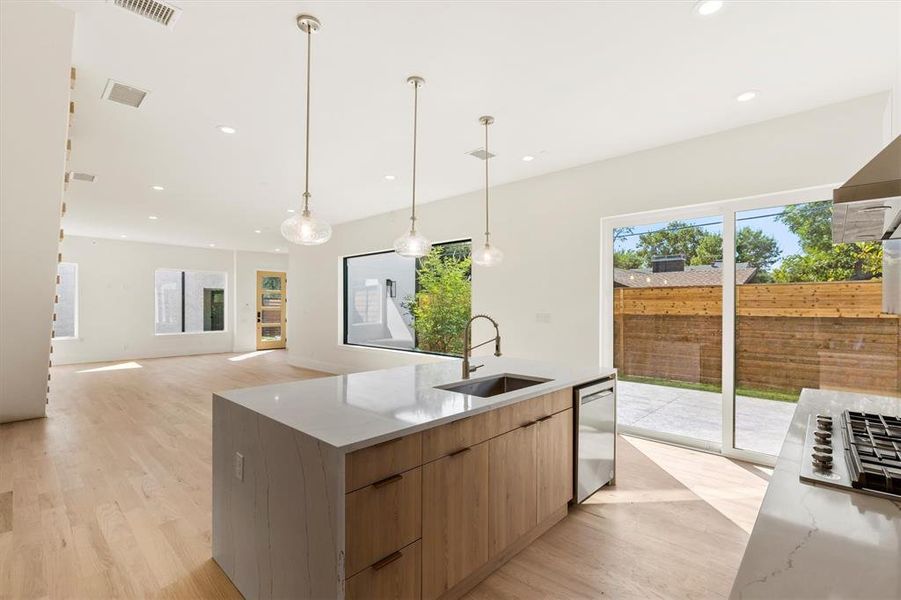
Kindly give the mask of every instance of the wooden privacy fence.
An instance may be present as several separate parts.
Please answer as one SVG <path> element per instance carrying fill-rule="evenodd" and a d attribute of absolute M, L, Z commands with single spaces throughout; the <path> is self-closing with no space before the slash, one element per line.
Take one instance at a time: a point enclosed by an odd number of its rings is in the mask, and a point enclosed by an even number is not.
<path fill-rule="evenodd" d="M 833 282 L 782 284 L 745 284 L 736 287 L 736 382 L 738 387 L 796 393 L 804 387 L 857 390 L 901 395 L 901 318 L 881 313 L 881 280 L 860 282 Z M 722 286 L 697 286 L 689 287 L 614 288 L 614 363 L 623 376 L 638 376 L 715 384 L 721 384 L 722 332 Z"/>

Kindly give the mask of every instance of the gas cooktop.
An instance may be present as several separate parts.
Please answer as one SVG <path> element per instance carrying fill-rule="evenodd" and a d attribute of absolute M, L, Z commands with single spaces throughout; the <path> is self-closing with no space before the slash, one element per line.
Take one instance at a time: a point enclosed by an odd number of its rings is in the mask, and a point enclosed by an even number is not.
<path fill-rule="evenodd" d="M 901 498 L 901 418 L 890 416 L 846 410 L 836 420 L 830 415 L 817 415 L 809 419 L 800 476 L 802 481 L 832 486 L 897 500 Z"/>

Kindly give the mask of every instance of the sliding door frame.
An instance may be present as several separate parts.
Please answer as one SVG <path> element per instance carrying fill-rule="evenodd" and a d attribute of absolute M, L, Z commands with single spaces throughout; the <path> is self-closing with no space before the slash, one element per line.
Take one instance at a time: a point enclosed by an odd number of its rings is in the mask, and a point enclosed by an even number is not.
<path fill-rule="evenodd" d="M 629 426 L 618 426 L 618 431 L 669 443 L 720 454 L 730 458 L 771 466 L 775 464 L 775 456 L 735 447 L 735 309 L 736 297 L 735 274 L 735 258 L 736 214 L 742 211 L 831 199 L 832 189 L 840 184 L 829 184 L 782 192 L 778 192 L 722 201 L 620 215 L 601 219 L 600 280 L 600 349 L 601 365 L 612 367 L 614 354 L 613 324 L 613 258 L 614 228 L 647 225 L 662 222 L 709 217 L 722 218 L 723 256 L 722 306 L 722 439 L 720 444 L 669 433 L 655 432 Z"/>

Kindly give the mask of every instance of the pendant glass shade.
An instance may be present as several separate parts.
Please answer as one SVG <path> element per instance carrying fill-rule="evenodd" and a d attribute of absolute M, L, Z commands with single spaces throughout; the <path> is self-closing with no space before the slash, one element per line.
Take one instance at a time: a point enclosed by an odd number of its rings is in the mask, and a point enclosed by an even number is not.
<path fill-rule="evenodd" d="M 504 254 L 500 249 L 492 245 L 486 241 L 484 245 L 472 251 L 472 260 L 475 264 L 488 267 L 497 265 L 503 260 Z"/>
<path fill-rule="evenodd" d="M 394 245 L 395 252 L 401 256 L 419 258 L 426 256 L 431 250 L 431 242 L 412 228 L 411 230 L 395 240 Z"/>
<path fill-rule="evenodd" d="M 328 223 L 315 219 L 307 209 L 300 214 L 295 214 L 286 219 L 281 225 L 281 233 L 285 239 L 293 243 L 301 245 L 317 245 L 325 243 L 330 239 L 332 232 L 332 228 Z"/>
<path fill-rule="evenodd" d="M 318 19 L 310 15 L 302 14 L 297 16 L 296 21 L 298 28 L 306 34 L 307 40 L 305 130 L 305 170 L 303 201 L 301 214 L 295 214 L 283 221 L 280 228 L 282 236 L 291 243 L 310 246 L 323 244 L 331 238 L 332 228 L 328 223 L 315 219 L 311 214 L 309 207 L 310 194 L 309 190 L 310 176 L 310 128 L 311 46 L 312 34 L 321 28 L 321 24 Z"/>

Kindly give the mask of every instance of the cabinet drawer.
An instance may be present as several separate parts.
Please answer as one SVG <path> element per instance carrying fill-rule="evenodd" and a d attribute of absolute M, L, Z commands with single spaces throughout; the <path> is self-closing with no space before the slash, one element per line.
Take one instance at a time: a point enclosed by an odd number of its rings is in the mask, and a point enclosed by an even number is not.
<path fill-rule="evenodd" d="M 420 432 L 355 451 L 347 455 L 345 465 L 345 491 L 350 492 L 395 474 L 400 473 L 421 465 L 422 452 Z"/>
<path fill-rule="evenodd" d="M 421 537 L 421 509 L 422 487 L 421 467 L 412 470 L 392 476 L 346 495 L 346 519 L 345 544 L 346 548 L 345 577 L 350 577 Z"/>
<path fill-rule="evenodd" d="M 491 436 L 500 435 L 518 428 L 526 424 L 562 411 L 567 409 L 571 409 L 573 405 L 572 388 L 567 388 L 503 407 L 491 412 L 492 417 L 491 430 Z"/>
<path fill-rule="evenodd" d="M 377 600 L 417 600 L 421 598 L 421 546 L 419 540 L 408 546 L 386 557 L 352 577 L 346 581 L 346 600 L 372 599 Z"/>
<path fill-rule="evenodd" d="M 462 449 L 482 442 L 493 436 L 492 431 L 493 411 L 472 416 L 426 430 L 422 432 L 422 455 L 423 463 L 427 463 Z"/>

